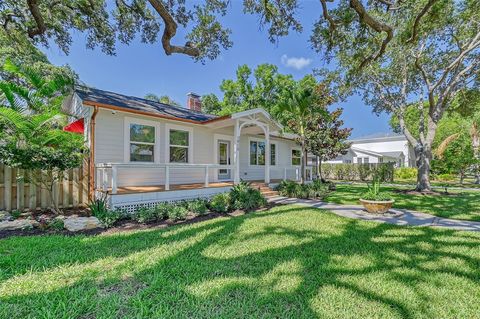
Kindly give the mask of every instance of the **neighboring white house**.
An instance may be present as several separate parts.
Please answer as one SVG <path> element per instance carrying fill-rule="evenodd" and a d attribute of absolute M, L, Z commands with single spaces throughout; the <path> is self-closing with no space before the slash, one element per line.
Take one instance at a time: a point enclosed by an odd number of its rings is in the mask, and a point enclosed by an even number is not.
<path fill-rule="evenodd" d="M 347 154 L 346 154 L 328 162 L 329 163 L 370 163 L 395 162 L 397 167 L 415 167 L 415 159 L 412 147 L 409 144 L 405 136 L 392 133 L 379 133 L 349 140 L 352 144 Z"/>
<path fill-rule="evenodd" d="M 255 109 L 220 117 L 202 113 L 199 95 L 188 93 L 187 108 L 173 106 L 102 90 L 81 87 L 63 104 L 70 114 L 83 123 L 85 137 L 90 146 L 90 160 L 91 192 L 108 192 L 111 205 L 132 211 L 140 205 L 153 205 L 159 201 L 204 197 L 230 189 L 233 183 L 241 180 L 260 181 L 267 184 L 283 179 L 298 179 L 300 175 L 301 150 L 292 138 L 282 135 L 282 128 L 264 109 Z"/>

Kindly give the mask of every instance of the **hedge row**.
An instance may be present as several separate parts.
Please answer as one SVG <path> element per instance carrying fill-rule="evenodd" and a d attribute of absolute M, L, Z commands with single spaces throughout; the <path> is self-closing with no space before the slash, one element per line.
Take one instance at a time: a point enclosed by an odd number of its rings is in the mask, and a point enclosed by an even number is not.
<path fill-rule="evenodd" d="M 394 178 L 394 163 L 377 163 L 357 164 L 351 163 L 334 164 L 326 163 L 321 166 L 322 172 L 322 178 L 327 179 L 357 181 L 362 181 L 371 180 L 374 174 L 378 174 L 382 182 L 393 182 Z"/>

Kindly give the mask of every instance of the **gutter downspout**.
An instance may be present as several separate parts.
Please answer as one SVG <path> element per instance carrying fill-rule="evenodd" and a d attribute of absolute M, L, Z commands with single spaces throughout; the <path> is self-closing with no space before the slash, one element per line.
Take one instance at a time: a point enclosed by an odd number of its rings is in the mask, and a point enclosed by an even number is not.
<path fill-rule="evenodd" d="M 88 197 L 89 201 L 93 200 L 94 198 L 95 174 L 95 161 L 94 163 L 95 155 L 95 123 L 96 116 L 98 112 L 98 106 L 94 106 L 94 110 L 92 116 L 91 115 L 90 128 L 90 145 L 89 168 L 89 195 Z"/>

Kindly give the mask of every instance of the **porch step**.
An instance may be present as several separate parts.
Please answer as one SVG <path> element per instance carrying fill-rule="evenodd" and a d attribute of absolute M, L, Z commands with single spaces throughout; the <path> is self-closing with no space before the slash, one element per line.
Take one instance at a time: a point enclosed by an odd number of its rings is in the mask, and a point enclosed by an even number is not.
<path fill-rule="evenodd" d="M 276 191 L 270 191 L 266 192 L 261 192 L 263 196 L 267 197 L 267 198 L 279 196 L 279 193 Z"/>

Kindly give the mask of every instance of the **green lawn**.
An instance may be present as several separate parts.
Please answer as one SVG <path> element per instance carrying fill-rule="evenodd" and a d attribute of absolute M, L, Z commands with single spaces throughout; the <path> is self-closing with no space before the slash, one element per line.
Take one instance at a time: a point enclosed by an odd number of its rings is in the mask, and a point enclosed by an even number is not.
<path fill-rule="evenodd" d="M 428 213 L 442 217 L 465 220 L 480 221 L 480 192 L 474 191 L 448 191 L 456 195 L 453 196 L 425 195 L 409 195 L 394 192 L 394 187 L 382 187 L 382 190 L 391 192 L 395 201 L 394 208 L 405 208 Z M 331 193 L 324 201 L 343 204 L 359 204 L 358 200 L 367 189 L 366 185 L 345 185 L 339 184 L 336 191 Z M 405 188 L 396 188 L 399 189 L 407 189 Z"/>
<path fill-rule="evenodd" d="M 480 312 L 480 234 L 427 228 L 410 228 L 343 218 L 321 210 L 296 206 L 280 206 L 270 210 L 233 218 L 222 218 L 162 230 L 154 229 L 88 237 L 64 237 L 60 236 L 20 237 L 0 240 L 0 318 L 316 318 L 475 318 Z"/>

